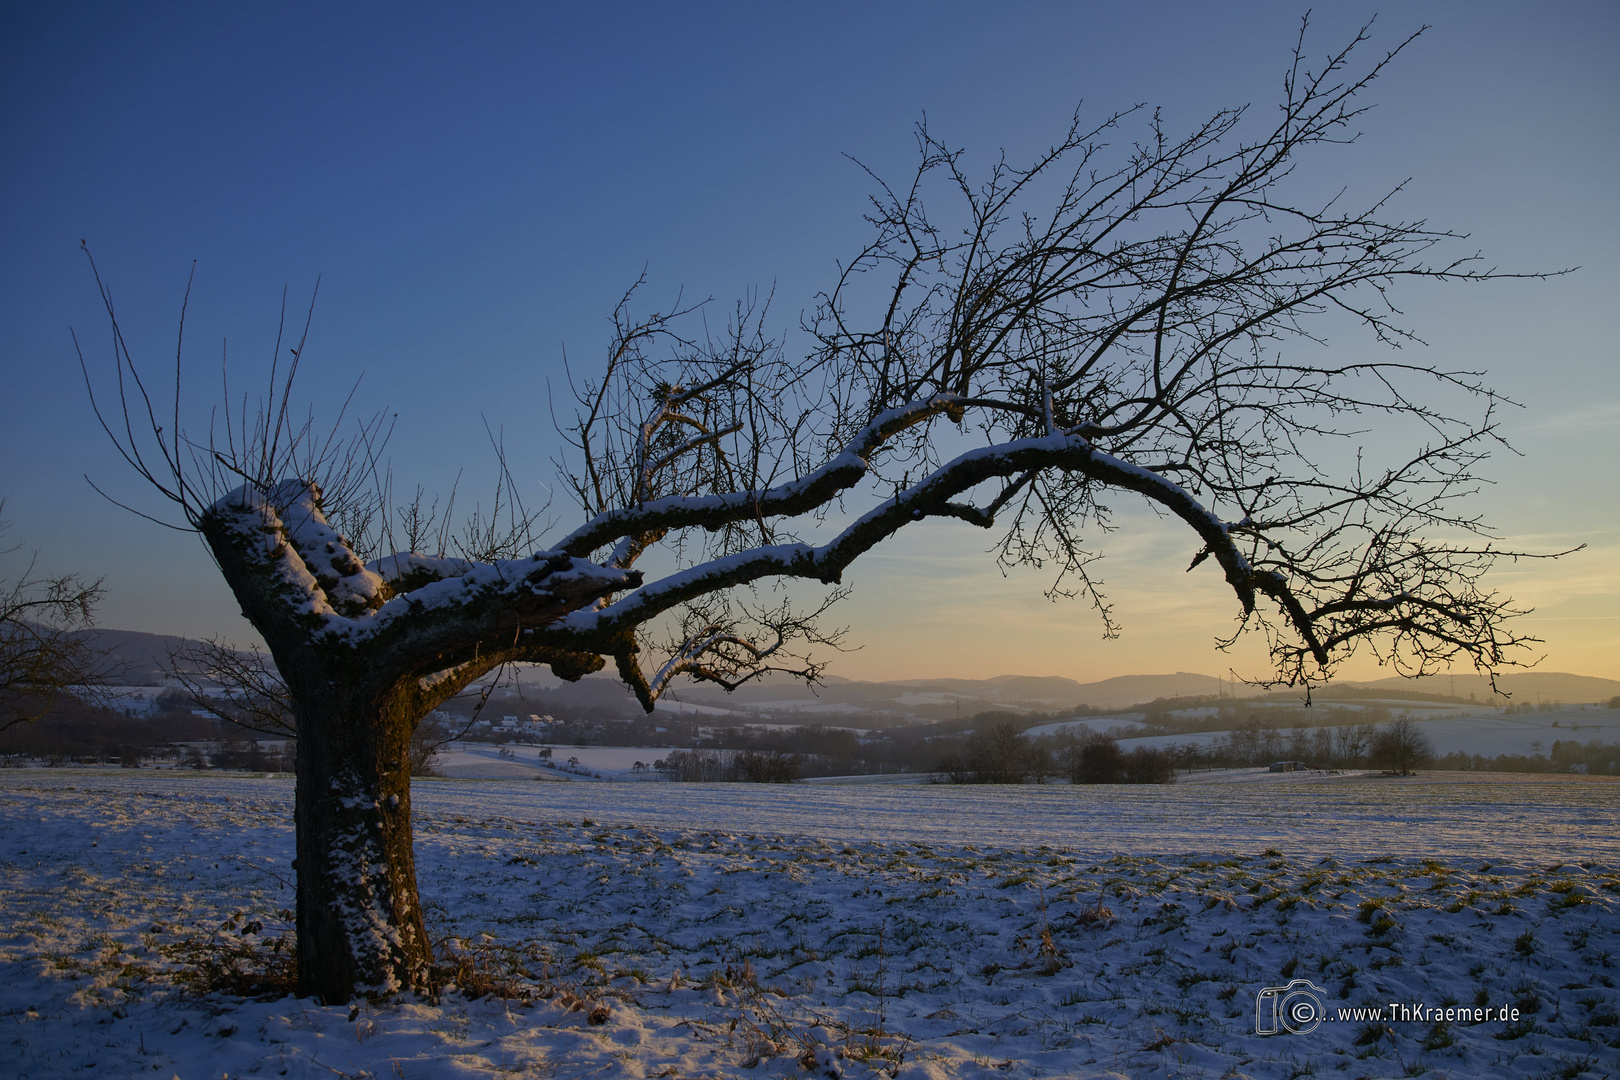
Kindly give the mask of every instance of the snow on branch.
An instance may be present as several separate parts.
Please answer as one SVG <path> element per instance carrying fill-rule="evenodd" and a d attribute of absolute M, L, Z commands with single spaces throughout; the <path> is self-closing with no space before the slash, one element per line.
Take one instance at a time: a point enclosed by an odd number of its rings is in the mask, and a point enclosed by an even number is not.
<path fill-rule="evenodd" d="M 365 648 L 379 670 L 426 676 L 519 645 L 523 629 L 543 625 L 576 606 L 640 583 L 640 572 L 610 570 L 556 551 L 540 551 L 525 559 L 475 563 L 468 560 L 397 556 L 377 561 L 397 582 L 416 586 L 396 592 L 384 575 L 360 563 L 344 538 L 325 521 L 318 487 L 304 482 L 286 482 L 266 496 L 245 485 L 215 503 L 201 519 L 201 526 L 241 597 L 246 591 L 248 612 L 276 649 L 280 628 L 302 627 L 290 637 L 323 647 Z"/>
<path fill-rule="evenodd" d="M 1064 434 L 1011 442 L 964 453 L 919 482 L 865 514 L 822 547 L 802 543 L 766 546 L 716 559 L 666 576 L 598 610 L 574 612 L 555 628 L 556 633 L 587 640 L 626 631 L 675 606 L 718 590 L 771 577 L 799 577 L 834 583 L 853 560 L 912 521 L 948 511 L 950 499 L 992 478 L 1009 479 L 1049 469 L 1080 473 L 1095 480 L 1147 496 L 1187 522 L 1215 554 L 1247 610 L 1252 610 L 1256 583 L 1247 561 L 1231 542 L 1226 526 L 1180 486 L 1159 474 L 1106 454 L 1077 434 Z"/>
<path fill-rule="evenodd" d="M 732 522 L 758 517 L 788 517 L 816 510 L 868 477 L 869 455 L 899 432 L 946 412 L 961 410 L 965 401 L 957 395 L 941 394 L 882 411 L 853 435 L 841 452 L 799 479 L 764 490 L 750 490 L 699 496 L 671 496 L 600 513 L 556 544 L 558 549 L 583 557 L 622 537 L 651 531 L 696 526 L 713 530 Z M 726 433 L 720 432 L 692 443 L 702 442 Z"/>

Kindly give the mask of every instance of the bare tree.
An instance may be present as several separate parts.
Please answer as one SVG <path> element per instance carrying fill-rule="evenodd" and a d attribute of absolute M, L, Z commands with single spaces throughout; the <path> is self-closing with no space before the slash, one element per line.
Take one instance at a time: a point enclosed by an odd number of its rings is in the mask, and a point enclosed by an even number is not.
<path fill-rule="evenodd" d="M 0 579 L 0 730 L 44 716 L 61 693 L 92 693 L 94 684 L 115 670 L 105 654 L 93 647 L 84 633 L 94 626 L 94 610 L 104 594 L 102 581 L 89 582 L 76 575 L 36 577 L 36 559 L 30 559 L 27 567 L 14 579 Z M 10 555 L 20 550 L 12 548 L 0 553 Z M 5 504 L 0 500 L 0 516 Z"/>
<path fill-rule="evenodd" d="M 180 688 L 193 708 L 201 710 L 221 721 L 266 734 L 296 738 L 296 717 L 285 685 L 265 655 L 256 645 L 244 652 L 214 638 L 188 643 L 169 651 L 164 673 Z"/>
<path fill-rule="evenodd" d="M 1019 784 L 1032 772 L 1032 755 L 1038 751 L 1015 725 L 1002 719 L 976 731 L 967 739 L 960 752 L 940 764 L 940 770 L 955 782 L 985 784 Z M 1047 773 L 1044 762 L 1036 782 L 1041 782 Z"/>
<path fill-rule="evenodd" d="M 179 510 L 183 529 L 200 534 L 247 617 L 264 639 L 288 699 L 296 732 L 297 921 L 299 986 L 329 1001 L 426 985 L 430 953 L 416 890 L 410 821 L 411 737 L 424 715 L 497 667 L 515 661 L 543 662 L 567 679 L 601 668 L 601 658 L 533 637 L 531 632 L 640 579 L 640 574 L 604 568 L 555 550 L 511 558 L 531 541 L 532 518 L 512 496 L 505 471 L 497 491 L 508 497 L 487 516 L 475 513 L 455 554 L 397 551 L 367 565 L 360 553 L 392 538 L 385 479 L 376 457 L 388 435 L 379 416 L 361 423 L 354 438 L 322 437 L 292 409 L 291 388 L 309 325 L 284 366 L 279 336 L 265 399 L 232 415 L 229 385 L 218 425 L 200 442 L 182 432 L 179 368 L 171 417 L 162 415 L 122 336 L 110 292 L 101 291 L 112 326 L 119 394 L 116 412 L 96 411 L 129 466 Z"/>
<path fill-rule="evenodd" d="M 198 642 L 189 642 L 169 652 L 164 670 L 193 707 L 229 725 L 275 736 L 297 738 L 297 719 L 289 690 L 263 651 L 256 645 L 244 651 L 213 638 Z M 421 717 L 411 734 L 409 756 L 410 776 L 435 776 L 434 764 L 452 742 L 465 736 L 487 701 L 493 683 L 481 688 L 480 699 L 467 720 L 458 723 L 438 710 Z"/>
<path fill-rule="evenodd" d="M 1334 729 L 1334 758 L 1348 767 L 1354 768 L 1373 745 L 1376 738 L 1376 729 L 1373 724 L 1366 723 L 1358 725 L 1346 725 Z"/>
<path fill-rule="evenodd" d="M 744 301 L 719 331 L 690 303 L 638 315 L 636 288 L 619 303 L 605 366 L 576 380 L 562 474 L 581 507 L 581 523 L 534 554 L 533 517 L 508 498 L 501 529 L 474 529 L 460 548 L 420 551 L 420 514 L 398 544 L 379 457 L 386 426 L 371 420 L 344 446 L 294 415 L 280 341 L 265 404 L 194 440 L 156 406 L 115 334 L 123 397 L 106 426 L 129 462 L 203 538 L 285 679 L 298 729 L 299 983 L 330 1000 L 421 983 L 429 959 L 410 857 L 408 733 L 436 703 L 505 662 L 545 663 L 566 679 L 612 664 L 649 710 L 678 677 L 735 686 L 768 670 L 814 677 L 838 634 L 819 623 L 849 563 L 908 524 L 946 517 L 996 531 L 999 561 L 1049 569 L 1054 593 L 1086 597 L 1113 634 L 1114 614 L 1090 569 L 1116 499 L 1139 499 L 1188 530 L 1191 569 L 1211 567 L 1233 591 L 1243 633 L 1267 637 L 1278 683 L 1309 686 L 1360 649 L 1411 675 L 1465 660 L 1491 673 L 1531 640 L 1512 629 L 1513 607 L 1483 580 L 1501 552 L 1462 503 L 1496 434 L 1498 399 L 1475 372 L 1440 369 L 1397 353 L 1324 364 L 1311 327 L 1347 319 L 1391 347 L 1415 343 L 1399 324 L 1392 292 L 1404 282 L 1475 282 L 1501 276 L 1471 256 L 1433 258 L 1457 235 L 1393 215 L 1390 197 L 1318 196 L 1294 171 L 1319 146 L 1353 140 L 1363 93 L 1399 50 L 1354 71 L 1362 36 L 1312 69 L 1297 48 L 1274 117 L 1229 109 L 1178 135 L 1157 114 L 1135 111 L 1073 126 L 1026 167 L 1000 160 L 974 181 L 965 156 L 920 127 L 916 170 L 901 184 L 874 179 L 870 238 L 802 321 L 805 349 L 768 330 L 766 300 Z M 1402 455 L 1389 434 L 1365 447 L 1372 421 L 1420 432 Z M 829 590 L 805 608 L 775 589 L 794 581 Z M 646 581 L 636 564 L 655 549 L 665 573 Z"/>
<path fill-rule="evenodd" d="M 1072 744 L 1066 757 L 1066 763 L 1071 783 L 1076 784 L 1120 783 L 1126 767 L 1126 757 L 1113 737 L 1095 732 L 1090 732 L 1082 739 Z"/>
<path fill-rule="evenodd" d="M 1370 756 L 1374 761 L 1401 776 L 1411 776 L 1416 769 L 1429 764 L 1435 756 L 1434 744 L 1428 734 L 1412 718 L 1403 716 L 1393 720 L 1379 729 L 1371 744 Z"/>

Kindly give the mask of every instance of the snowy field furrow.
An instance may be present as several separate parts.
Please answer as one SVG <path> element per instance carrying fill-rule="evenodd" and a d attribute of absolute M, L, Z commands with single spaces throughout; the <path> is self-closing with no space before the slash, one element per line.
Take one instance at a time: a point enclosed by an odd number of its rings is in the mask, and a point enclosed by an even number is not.
<path fill-rule="evenodd" d="M 0 772 L 0 1072 L 17 1076 L 307 1077 L 978 1076 L 1604 1076 L 1620 1070 L 1620 844 L 1620 785 L 1606 778 L 1338 777 L 1149 788 L 954 788 L 888 783 L 773 787 L 430 780 L 416 785 L 417 861 L 428 922 L 442 955 L 462 957 L 461 983 L 438 999 L 331 1008 L 289 997 L 266 1001 L 196 990 L 199 974 L 251 953 L 270 956 L 291 904 L 291 785 L 288 779 L 111 771 Z M 1275 1016 L 1264 990 L 1292 984 L 1320 998 L 1328 1018 L 1309 1033 L 1256 1033 Z M 1383 1010 L 1375 1019 L 1338 1017 L 1339 1008 Z M 469 997 L 496 984 L 509 996 Z"/>

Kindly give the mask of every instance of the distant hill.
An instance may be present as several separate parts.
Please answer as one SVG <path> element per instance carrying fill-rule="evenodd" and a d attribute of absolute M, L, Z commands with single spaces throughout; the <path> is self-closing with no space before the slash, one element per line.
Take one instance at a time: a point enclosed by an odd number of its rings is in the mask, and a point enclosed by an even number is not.
<path fill-rule="evenodd" d="M 93 649 L 106 652 L 119 674 L 116 681 L 130 686 L 158 686 L 166 682 L 169 653 L 183 648 L 192 643 L 182 637 L 133 631 L 97 629 L 79 634 Z"/>
<path fill-rule="evenodd" d="M 1005 675 L 984 679 L 951 678 L 857 681 L 830 675 L 815 688 L 787 675 L 773 674 L 747 684 L 730 694 L 711 684 L 678 685 L 673 696 L 682 702 L 746 714 L 767 714 L 809 722 L 819 713 L 862 713 L 902 720 L 916 717 L 938 719 L 993 710 L 1056 712 L 1083 706 L 1098 710 L 1122 709 L 1162 699 L 1230 694 L 1232 683 L 1197 673 L 1178 672 L 1172 674 L 1120 676 L 1086 684 L 1061 676 Z M 170 652 L 191 644 L 183 637 L 122 630 L 95 630 L 86 633 L 95 648 L 106 649 L 125 670 L 124 681 L 131 685 L 160 685 L 164 680 Z M 1602 702 L 1620 695 L 1620 680 L 1553 672 L 1505 672 L 1497 681 L 1513 702 Z M 640 711 L 631 693 L 605 672 L 568 685 L 542 669 L 524 672 L 523 684 L 543 693 L 545 708 L 583 708 Z M 1405 691 L 1492 701 L 1489 685 L 1481 675 L 1460 675 L 1409 679 L 1396 677 L 1367 681 L 1344 680 L 1333 685 L 1386 691 L 1393 697 Z M 1239 686 L 1239 697 L 1258 696 L 1260 692 Z"/>
<path fill-rule="evenodd" d="M 1553 672 L 1523 671 L 1500 674 L 1497 680 L 1498 688 L 1510 696 L 1513 704 L 1546 702 L 1583 703 L 1604 702 L 1620 694 L 1620 680 Z M 1408 690 L 1467 698 L 1473 695 L 1479 702 L 1504 701 L 1499 697 L 1493 699 L 1488 680 L 1478 674 L 1460 674 L 1455 676 L 1439 675 L 1408 679 L 1394 677 L 1377 680 L 1342 684 L 1395 691 Z"/>
<path fill-rule="evenodd" d="M 130 686 L 160 686 L 169 681 L 170 654 L 199 643 L 183 637 L 124 630 L 98 629 L 83 632 L 79 635 L 88 642 L 91 648 L 106 653 L 117 676 L 107 681 Z M 186 665 L 188 670 L 197 670 L 197 665 Z"/>
<path fill-rule="evenodd" d="M 671 698 L 686 704 L 798 722 L 814 722 L 818 715 L 859 714 L 903 720 L 918 718 L 940 720 L 994 710 L 1056 712 L 1085 707 L 1096 710 L 1122 709 L 1162 699 L 1231 695 L 1232 684 L 1207 675 L 1179 672 L 1173 674 L 1120 676 L 1087 684 L 1059 676 L 1001 676 L 980 680 L 947 678 L 870 681 L 830 679 L 824 684 L 808 688 L 802 681 L 779 675 L 749 683 L 729 694 L 712 684 L 678 684 Z M 1397 699 L 1402 693 L 1476 698 L 1480 702 L 1603 702 L 1620 694 L 1620 681 L 1561 673 L 1522 672 L 1502 675 L 1497 683 L 1512 699 L 1492 698 L 1485 679 L 1470 675 L 1441 676 L 1412 680 L 1398 678 L 1334 682 L 1335 687 L 1369 689 Z M 564 684 L 545 672 L 524 675 L 524 683 L 542 688 L 547 708 L 581 707 L 639 709 L 630 693 L 607 673 L 589 677 L 576 684 Z M 1239 685 L 1239 698 L 1263 696 L 1261 691 Z"/>
<path fill-rule="evenodd" d="M 1000 676 L 982 680 L 942 678 L 881 681 L 832 680 L 814 687 L 782 675 L 746 684 L 731 693 L 709 684 L 678 685 L 673 696 L 683 703 L 810 722 L 819 714 L 856 713 L 906 719 L 920 717 L 938 719 L 995 710 L 1055 712 L 1085 707 L 1101 710 L 1117 709 L 1163 697 L 1218 694 L 1223 683 L 1216 678 L 1190 672 L 1151 676 L 1122 676 L 1090 684 L 1059 676 Z M 550 704 L 606 705 L 616 698 L 629 707 L 633 699 L 608 675 L 596 675 L 571 686 L 545 676 L 536 680 Z"/>
<path fill-rule="evenodd" d="M 1190 696 L 1211 696 L 1231 692 L 1231 682 L 1196 673 L 1178 672 L 1170 675 L 1120 676 L 1094 683 L 1084 684 L 1080 687 L 1081 699 L 1098 709 L 1116 709 L 1149 702 L 1156 699 Z"/>

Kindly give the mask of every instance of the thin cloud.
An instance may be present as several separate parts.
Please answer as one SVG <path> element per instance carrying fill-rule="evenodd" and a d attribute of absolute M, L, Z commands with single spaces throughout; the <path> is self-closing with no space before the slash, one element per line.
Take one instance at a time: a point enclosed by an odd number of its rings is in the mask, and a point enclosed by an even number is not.
<path fill-rule="evenodd" d="M 1551 429 L 1620 427 L 1620 401 L 1586 406 L 1566 413 L 1543 418 L 1526 426 L 1531 429 L 1544 430 Z"/>

